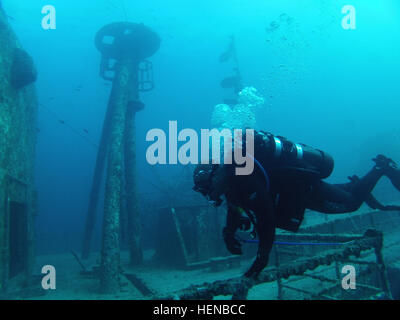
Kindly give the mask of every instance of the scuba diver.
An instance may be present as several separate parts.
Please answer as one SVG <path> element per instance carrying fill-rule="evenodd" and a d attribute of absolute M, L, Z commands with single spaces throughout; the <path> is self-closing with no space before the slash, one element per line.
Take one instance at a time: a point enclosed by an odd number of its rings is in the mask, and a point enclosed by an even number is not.
<path fill-rule="evenodd" d="M 349 178 L 351 182 L 340 184 L 331 184 L 324 181 L 333 171 L 334 163 L 333 158 L 328 154 L 322 151 L 303 144 L 294 143 L 281 136 L 275 136 L 270 133 L 262 131 L 254 131 L 254 154 L 249 156 L 254 162 L 254 171 L 248 175 L 235 175 L 235 167 L 241 167 L 234 162 L 230 164 L 198 164 L 194 171 L 194 190 L 201 193 L 215 206 L 220 206 L 225 198 L 227 206 L 227 214 L 226 225 L 223 229 L 223 238 L 229 252 L 236 255 L 242 254 L 241 243 L 235 236 L 237 229 L 248 230 L 253 226 L 254 230 L 251 235 L 258 237 L 258 249 L 256 258 L 250 268 L 245 274 L 246 277 L 256 277 L 266 266 L 274 240 L 276 228 L 294 232 L 298 230 L 303 219 L 305 209 L 331 214 L 347 213 L 357 211 L 364 202 L 373 209 L 390 210 L 400 210 L 400 206 L 384 206 L 372 196 L 371 192 L 382 176 L 388 177 L 396 189 L 400 190 L 400 171 L 394 161 L 380 154 L 374 159 L 375 165 L 366 175 L 360 178 L 354 175 Z M 244 147 L 242 147 L 242 154 L 248 156 Z M 245 140 L 243 136 L 242 145 Z"/>

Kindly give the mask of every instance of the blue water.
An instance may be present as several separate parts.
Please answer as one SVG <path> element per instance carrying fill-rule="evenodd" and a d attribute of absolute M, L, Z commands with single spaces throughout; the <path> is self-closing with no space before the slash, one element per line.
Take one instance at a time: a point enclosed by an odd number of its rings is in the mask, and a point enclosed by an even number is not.
<path fill-rule="evenodd" d="M 258 125 L 265 130 L 323 149 L 334 156 L 336 168 L 329 181 L 342 181 L 351 173 L 363 174 L 371 165 L 370 158 L 379 151 L 400 160 L 399 100 L 400 58 L 400 3 L 396 0 L 352 0 L 351 4 L 356 8 L 356 30 L 344 30 L 341 25 L 343 15 L 340 9 L 350 1 L 306 0 L 302 1 L 282 0 L 258 0 L 246 1 L 234 0 L 202 1 L 167 0 L 136 1 L 122 0 L 70 1 L 52 0 L 51 4 L 57 9 L 57 30 L 43 30 L 41 8 L 49 2 L 40 0 L 2 0 L 4 9 L 10 17 L 10 22 L 24 48 L 32 55 L 38 70 L 37 90 L 40 103 L 45 106 L 39 108 L 36 174 L 39 209 L 37 220 L 37 253 L 62 252 L 71 249 L 80 250 L 94 164 L 110 88 L 99 76 L 100 55 L 94 45 L 94 36 L 101 27 L 111 22 L 122 21 L 142 22 L 158 33 L 162 39 L 160 50 L 150 59 L 154 66 L 155 90 L 140 96 L 147 107 L 137 115 L 137 136 L 139 191 L 148 194 L 156 200 L 159 196 L 153 184 L 160 183 L 146 162 L 145 153 L 148 144 L 145 140 L 146 133 L 153 128 L 167 129 L 169 120 L 178 120 L 178 128 L 209 128 L 212 108 L 230 94 L 219 86 L 219 82 L 231 73 L 232 63 L 221 64 L 217 58 L 228 47 L 230 34 L 235 36 L 238 58 L 244 85 L 256 87 L 266 101 L 266 107 L 257 116 Z M 156 168 L 165 179 L 172 179 L 178 170 L 174 167 Z M 275 31 L 267 32 L 274 20 L 279 26 Z M 100 222 L 98 221 L 96 242 L 99 249 Z M 66 122 L 62 125 L 57 118 Z"/>

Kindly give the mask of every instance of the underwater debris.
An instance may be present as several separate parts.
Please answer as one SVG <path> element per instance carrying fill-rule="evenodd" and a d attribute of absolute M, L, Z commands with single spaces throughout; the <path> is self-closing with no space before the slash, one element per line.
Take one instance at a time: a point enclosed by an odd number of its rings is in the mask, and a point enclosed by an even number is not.
<path fill-rule="evenodd" d="M 285 13 L 282 13 L 279 17 L 279 22 L 274 20 L 275 21 L 270 22 L 269 26 L 266 28 L 266 32 L 269 33 L 273 32 L 280 28 L 282 24 L 283 26 L 287 26 L 291 25 L 294 21 L 294 18 L 289 16 Z"/>
<path fill-rule="evenodd" d="M 269 27 L 266 28 L 266 32 L 272 32 L 276 30 L 280 27 L 279 23 L 275 21 L 272 21 L 269 26 Z"/>
<path fill-rule="evenodd" d="M 220 82 L 221 87 L 224 88 L 233 88 L 237 87 L 241 80 L 241 78 L 240 77 L 235 75 L 236 76 L 231 76 L 224 79 Z"/>
<path fill-rule="evenodd" d="M 232 54 L 232 52 L 228 50 L 228 51 L 225 52 L 220 55 L 219 62 L 226 62 L 231 58 Z"/>
<path fill-rule="evenodd" d="M 221 54 L 219 58 L 219 62 L 221 63 L 229 61 L 232 57 L 235 57 L 236 53 L 235 54 L 234 36 L 230 36 L 230 40 L 231 40 L 229 45 L 226 51 Z"/>
<path fill-rule="evenodd" d="M 87 272 L 87 268 L 85 266 L 79 258 L 75 251 L 71 250 L 70 252 L 76 260 L 80 266 L 82 270 L 83 273 L 86 273 Z"/>
<path fill-rule="evenodd" d="M 37 77 L 37 71 L 34 65 L 33 60 L 30 56 L 24 49 L 16 48 L 14 53 L 14 57 L 13 62 L 11 68 L 11 75 L 10 80 L 11 84 L 14 88 L 18 90 L 36 81 Z"/>
<path fill-rule="evenodd" d="M 124 273 L 124 275 L 144 296 L 149 296 L 154 295 L 154 294 L 153 290 L 150 289 L 143 280 L 136 275 L 131 273 Z"/>
<path fill-rule="evenodd" d="M 156 299 L 179 299 L 183 300 L 196 299 L 213 299 L 216 295 L 232 296 L 232 300 L 237 299 L 247 299 L 248 292 L 253 287 L 260 284 L 276 281 L 279 279 L 287 279 L 292 276 L 303 276 L 307 271 L 314 270 L 316 267 L 329 265 L 337 261 L 344 261 L 352 256 L 359 257 L 360 253 L 369 250 L 374 249 L 376 257 L 376 264 L 375 268 L 377 277 L 381 280 L 381 290 L 390 298 L 391 295 L 387 283 L 387 278 L 381 252 L 383 241 L 383 235 L 380 231 L 369 229 L 363 235 L 349 234 L 340 235 L 330 234 L 301 234 L 280 236 L 301 239 L 316 239 L 324 241 L 346 241 L 345 245 L 341 248 L 321 253 L 322 254 L 307 259 L 303 259 L 296 262 L 286 265 L 274 270 L 268 269 L 261 272 L 257 278 L 251 278 L 235 277 L 230 279 L 218 280 L 197 285 L 192 285 L 185 289 L 175 292 L 171 295 L 156 297 Z M 323 292 L 317 292 L 311 298 L 320 300 L 323 296 Z"/>
<path fill-rule="evenodd" d="M 225 89 L 232 89 L 236 98 L 237 95 L 243 87 L 242 84 L 242 79 L 239 68 L 239 65 L 236 52 L 235 43 L 235 38 L 232 34 L 230 37 L 230 42 L 227 50 L 220 57 L 220 62 L 226 62 L 229 60 L 233 60 L 234 66 L 233 70 L 235 75 L 224 78 L 220 83 L 220 86 Z M 226 103 L 229 105 L 233 105 L 236 103 Z M 233 100 L 230 97 L 229 100 Z"/>

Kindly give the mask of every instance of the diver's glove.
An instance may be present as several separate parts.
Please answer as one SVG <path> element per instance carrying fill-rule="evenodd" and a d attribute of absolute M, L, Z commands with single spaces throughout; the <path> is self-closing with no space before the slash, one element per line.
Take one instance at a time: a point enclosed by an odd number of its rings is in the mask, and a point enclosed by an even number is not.
<path fill-rule="evenodd" d="M 223 230 L 223 236 L 226 246 L 227 250 L 231 253 L 235 255 L 242 255 L 241 244 L 235 237 L 235 232 L 233 232 L 226 227 Z"/>
<path fill-rule="evenodd" d="M 378 154 L 375 158 L 371 159 L 376 163 L 376 167 L 379 169 L 383 169 L 385 171 L 392 169 L 397 169 L 397 164 L 391 159 L 381 154 Z"/>

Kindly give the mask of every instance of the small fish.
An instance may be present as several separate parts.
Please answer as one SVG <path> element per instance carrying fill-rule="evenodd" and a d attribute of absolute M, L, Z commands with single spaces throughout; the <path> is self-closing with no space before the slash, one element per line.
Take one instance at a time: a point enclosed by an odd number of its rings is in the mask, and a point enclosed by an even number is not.
<path fill-rule="evenodd" d="M 83 131 L 87 134 L 89 134 L 89 131 L 87 129 L 83 129 Z"/>
<path fill-rule="evenodd" d="M 65 124 L 65 121 L 61 120 L 58 121 L 60 122 L 58 123 Z"/>

